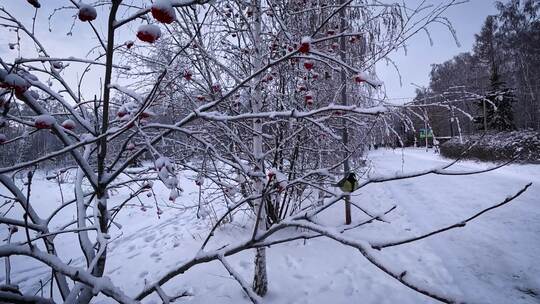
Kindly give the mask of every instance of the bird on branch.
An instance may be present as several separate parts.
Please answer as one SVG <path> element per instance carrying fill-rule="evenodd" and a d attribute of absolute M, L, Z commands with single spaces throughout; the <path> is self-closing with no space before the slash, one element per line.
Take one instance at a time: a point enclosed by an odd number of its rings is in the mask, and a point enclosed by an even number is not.
<path fill-rule="evenodd" d="M 352 173 L 348 173 L 346 177 L 342 178 L 335 186 L 340 187 L 341 191 L 346 193 L 350 193 L 358 189 L 358 182 L 355 174 L 351 172 Z"/>

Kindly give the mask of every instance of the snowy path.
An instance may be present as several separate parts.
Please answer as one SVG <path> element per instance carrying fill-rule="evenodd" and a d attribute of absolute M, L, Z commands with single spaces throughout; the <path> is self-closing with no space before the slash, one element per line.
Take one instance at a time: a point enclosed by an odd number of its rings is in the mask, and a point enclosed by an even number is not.
<path fill-rule="evenodd" d="M 426 232 L 433 229 L 457 222 L 489 206 L 501 201 L 507 196 L 514 193 L 530 181 L 534 185 L 523 195 L 508 205 L 490 212 L 464 227 L 421 242 L 428 244 L 436 255 L 440 257 L 464 298 L 474 303 L 540 303 L 540 297 L 540 235 L 540 166 L 528 165 L 513 165 L 496 171 L 470 176 L 438 176 L 432 175 L 409 180 L 395 181 L 382 186 L 414 225 L 418 233 Z M 371 154 L 376 173 L 392 173 L 403 164 L 403 172 L 409 172 L 439 166 L 447 161 L 422 150 L 405 150 L 402 155 L 400 150 L 384 150 Z M 467 170 L 483 168 L 488 165 L 467 162 L 454 168 Z M 538 294 L 533 298 L 532 293 Z"/>
<path fill-rule="evenodd" d="M 381 212 L 395 204 L 398 208 L 386 217 L 390 223 L 378 223 L 347 233 L 348 237 L 367 240 L 399 239 L 420 234 L 461 220 L 488 206 L 498 203 L 530 181 L 534 183 L 525 194 L 509 204 L 486 214 L 466 226 L 415 243 L 382 250 L 377 256 L 393 267 L 409 271 L 406 274 L 423 286 L 471 303 L 500 304 L 513 303 L 540 303 L 540 172 L 540 165 L 513 165 L 496 171 L 473 176 L 429 176 L 368 186 L 356 192 L 353 198 L 356 203 L 373 212 Z M 435 303 L 434 301 L 405 287 L 367 262 L 357 251 L 328 239 L 319 238 L 304 242 L 300 241 L 273 246 L 268 251 L 269 293 L 263 301 L 268 304 L 338 304 L 361 303 L 372 304 L 397 303 L 404 304 Z M 167 205 L 168 192 L 157 185 L 156 196 L 165 213 L 158 219 L 153 208 L 143 213 L 139 207 L 128 208 L 116 218 L 123 228 L 113 230 L 106 274 L 128 294 L 134 294 L 172 268 L 195 255 L 210 226 L 208 222 L 196 218 L 192 209 L 176 209 L 182 206 L 193 206 L 199 197 L 193 181 L 182 177 L 181 183 L 186 190 L 174 208 Z M 238 285 L 218 262 L 213 262 L 196 267 L 168 283 L 164 288 L 172 294 L 188 288 L 195 296 L 177 302 L 235 304 L 250 303 Z M 449 161 L 421 150 L 377 150 L 369 154 L 374 174 L 415 171 L 441 165 Z M 47 279 L 48 269 L 25 258 L 15 257 L 13 261 L 13 280 L 25 290 L 36 292 L 39 288 L 39 279 Z M 56 184 L 42 179 L 36 179 L 35 200 L 41 202 L 37 205 L 39 214 L 46 215 L 60 200 Z M 234 224 L 220 228 L 216 235 L 219 240 L 215 247 L 245 239 L 250 233 L 251 223 L 238 214 Z M 82 262 L 75 234 L 57 236 L 57 247 L 66 260 L 73 258 L 74 265 Z M 227 258 L 232 266 L 249 282 L 253 272 L 253 252 L 244 252 Z M 318 217 L 319 222 L 334 225 L 343 225 L 343 205 L 337 205 Z M 466 161 L 455 169 L 483 169 L 489 165 Z M 59 222 L 71 219 L 73 210 L 67 209 L 58 218 Z M 113 194 L 112 202 L 121 202 L 129 194 L 122 192 Z M 100 296 L 94 303 L 112 303 L 109 299 Z M 144 303 L 160 303 L 153 294 Z M 353 220 L 361 220 L 364 215 L 354 211 Z M 151 207 L 153 199 L 142 197 L 143 202 Z M 4 268 L 0 266 L 0 282 L 5 278 Z M 5 226 L 0 226 L 0 237 L 5 237 Z M 16 234 L 17 239 L 24 239 L 23 234 Z"/>

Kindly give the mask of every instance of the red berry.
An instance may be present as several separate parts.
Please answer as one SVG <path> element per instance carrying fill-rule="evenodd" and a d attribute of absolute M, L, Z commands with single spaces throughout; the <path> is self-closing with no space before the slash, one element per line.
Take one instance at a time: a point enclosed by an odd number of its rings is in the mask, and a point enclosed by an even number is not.
<path fill-rule="evenodd" d="M 76 126 L 74 121 L 70 119 L 68 119 L 64 121 L 61 126 L 66 129 L 69 130 L 74 130 Z"/>
<path fill-rule="evenodd" d="M 25 79 L 18 75 L 13 73 L 9 74 L 4 77 L 3 83 L 0 83 L 0 87 L 4 87 L 12 89 L 17 93 L 15 94 L 22 94 L 26 92 L 30 87 L 30 84 Z"/>
<path fill-rule="evenodd" d="M 158 0 L 152 5 L 151 12 L 153 17 L 158 21 L 162 23 L 170 24 L 176 20 L 176 14 L 175 10 L 172 5 L 168 0 Z"/>
<path fill-rule="evenodd" d="M 94 7 L 87 4 L 80 4 L 79 9 L 78 17 L 81 21 L 85 22 L 86 21 L 91 21 L 95 20 L 97 16 L 97 12 L 95 8 Z"/>
<path fill-rule="evenodd" d="M 366 80 L 364 76 L 360 74 L 356 74 L 354 77 L 355 82 L 360 83 L 365 82 Z"/>
<path fill-rule="evenodd" d="M 154 114 L 153 112 L 149 110 L 145 110 L 138 116 L 142 119 L 149 118 L 155 116 L 155 112 Z"/>
<path fill-rule="evenodd" d="M 186 80 L 190 81 L 191 80 L 193 75 L 192 74 L 190 71 L 186 70 L 185 72 L 184 70 L 183 76 Z"/>
<path fill-rule="evenodd" d="M 34 126 L 38 129 L 49 129 L 53 126 L 56 121 L 53 116 L 47 115 L 40 115 L 36 117 L 34 121 Z"/>
<path fill-rule="evenodd" d="M 143 25 L 139 26 L 137 34 L 137 38 L 144 42 L 153 43 L 160 38 L 161 34 L 161 32 L 158 26 L 150 24 L 151 25 Z"/>
<path fill-rule="evenodd" d="M 40 8 L 41 6 L 39 2 L 37 1 L 39 0 L 27 0 L 27 2 L 36 8 Z"/>
<path fill-rule="evenodd" d="M 310 50 L 310 44 L 308 43 L 302 43 L 298 49 L 299 52 L 302 53 L 308 53 Z"/>
<path fill-rule="evenodd" d="M 121 118 L 129 114 L 125 108 L 122 107 L 118 110 L 117 115 L 117 116 Z"/>
<path fill-rule="evenodd" d="M 52 64 L 55 69 L 62 69 L 63 67 L 63 63 L 60 61 L 54 61 Z"/>
<path fill-rule="evenodd" d="M 299 52 L 302 53 L 308 53 L 310 52 L 311 38 L 309 37 L 303 37 L 301 41 L 301 43 L 298 49 Z"/>
<path fill-rule="evenodd" d="M 304 61 L 304 66 L 307 70 L 311 70 L 314 66 L 314 65 L 313 61 L 306 61 L 305 63 Z"/>
<path fill-rule="evenodd" d="M 213 84 L 212 87 L 212 91 L 215 93 L 221 92 L 221 88 L 220 84 Z"/>

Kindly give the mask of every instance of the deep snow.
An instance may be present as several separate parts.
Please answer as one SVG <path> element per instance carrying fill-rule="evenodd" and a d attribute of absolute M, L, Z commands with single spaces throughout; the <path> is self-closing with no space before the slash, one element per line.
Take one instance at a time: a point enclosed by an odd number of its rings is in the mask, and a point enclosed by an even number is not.
<path fill-rule="evenodd" d="M 470 303 L 540 303 L 540 265 L 537 260 L 540 255 L 540 165 L 511 165 L 495 171 L 471 176 L 440 176 L 432 175 L 380 184 L 372 184 L 354 193 L 353 201 L 374 213 L 383 211 L 395 204 L 397 209 L 385 217 L 390 223 L 376 222 L 368 227 L 345 233 L 349 237 L 368 240 L 400 239 L 420 234 L 460 221 L 514 193 L 530 181 L 534 182 L 528 191 L 511 203 L 486 214 L 466 226 L 415 243 L 382 250 L 377 256 L 394 267 L 406 270 L 422 285 Z M 430 303 L 434 301 L 410 290 L 369 264 L 357 251 L 327 239 L 319 238 L 272 246 L 268 251 L 269 294 L 263 300 L 268 303 Z M 129 295 L 134 295 L 172 267 L 194 256 L 211 224 L 207 220 L 197 219 L 194 213 L 199 191 L 192 175 L 180 176 L 180 184 L 185 190 L 174 205 L 168 204 L 169 191 L 156 181 L 158 200 L 164 212 L 159 219 L 151 199 L 142 194 L 141 199 L 147 207 L 146 213 L 137 205 L 121 211 L 116 220 L 123 227 L 113 229 L 106 274 Z M 170 295 L 187 289 L 195 295 L 177 302 L 204 303 L 249 303 L 241 289 L 219 262 L 197 266 L 169 283 L 164 288 Z M 369 156 L 370 174 L 389 174 L 414 171 L 439 166 L 450 161 L 420 149 L 373 150 Z M 46 280 L 50 275 L 48 269 L 26 258 L 13 257 L 12 280 L 28 292 L 39 290 L 39 279 Z M 45 180 L 42 173 L 36 179 L 32 199 L 40 215 L 44 217 L 61 201 L 57 184 Z M 250 220 L 237 213 L 234 223 L 221 228 L 216 237 L 220 244 L 212 243 L 212 247 L 249 237 Z M 73 259 L 71 263 L 81 265 L 76 236 L 72 233 L 56 237 L 57 247 L 63 260 Z M 233 267 L 249 282 L 253 271 L 252 259 L 254 252 L 249 251 L 227 258 Z M 318 217 L 318 222 L 332 225 L 342 225 L 343 210 L 340 204 Z M 468 170 L 484 168 L 491 164 L 467 161 L 457 165 L 455 169 Z M 73 209 L 68 208 L 53 222 L 59 225 L 73 219 Z M 111 201 L 119 203 L 130 193 L 113 193 Z M 65 198 L 72 197 L 72 185 L 62 184 Z M 146 299 L 145 303 L 160 303 L 155 294 Z M 111 303 L 110 299 L 100 296 L 94 303 Z M 6 235 L 6 225 L 1 225 L 0 232 L 3 240 Z M 0 281 L 5 280 L 5 270 L 0 266 Z M 13 239 L 20 240 L 25 238 L 20 231 Z M 364 215 L 354 212 L 353 219 L 358 219 Z M 0 193 L 5 194 L 6 190 L 0 186 Z M 205 213 L 213 214 L 209 208 Z M 9 215 L 16 216 L 13 210 Z"/>

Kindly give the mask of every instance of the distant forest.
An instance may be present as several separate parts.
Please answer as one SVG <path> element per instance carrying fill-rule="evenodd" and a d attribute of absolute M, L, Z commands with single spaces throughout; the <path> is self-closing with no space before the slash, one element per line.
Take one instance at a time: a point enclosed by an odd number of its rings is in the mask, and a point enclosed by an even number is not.
<path fill-rule="evenodd" d="M 470 134 L 481 133 L 486 129 L 491 132 L 525 129 L 540 130 L 540 22 L 539 17 L 540 1 L 536 0 L 519 1 L 512 0 L 505 3 L 495 2 L 499 14 L 487 16 L 479 33 L 475 35 L 475 41 L 472 51 L 462 53 L 443 63 L 432 65 L 429 86 L 423 89 L 417 89 L 416 97 L 413 103 L 421 105 L 444 102 L 448 104 L 448 108 L 432 107 L 425 108 L 420 116 L 426 117 L 436 136 L 454 136 L 458 134 Z M 418 125 L 425 124 L 418 118 Z"/>

